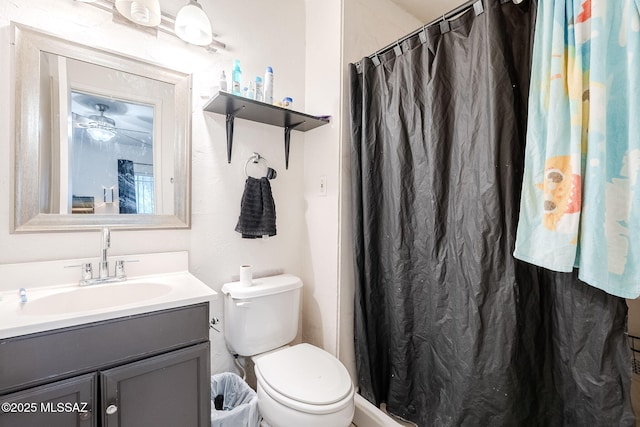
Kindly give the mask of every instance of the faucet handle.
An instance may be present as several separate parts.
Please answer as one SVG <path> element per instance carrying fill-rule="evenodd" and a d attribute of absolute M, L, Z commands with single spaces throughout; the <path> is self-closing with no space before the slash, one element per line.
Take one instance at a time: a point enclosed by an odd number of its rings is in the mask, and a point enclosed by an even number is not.
<path fill-rule="evenodd" d="M 117 278 L 122 279 L 126 278 L 124 267 L 124 263 L 127 262 L 139 262 L 139 260 L 117 260 L 116 262 L 115 271 L 115 275 Z"/>
<path fill-rule="evenodd" d="M 86 280 L 94 278 L 93 277 L 92 263 L 85 263 L 81 266 L 82 268 L 82 279 Z"/>
<path fill-rule="evenodd" d="M 81 267 L 82 269 L 82 280 L 86 280 L 94 278 L 93 277 L 92 263 L 83 263 L 83 264 L 75 265 L 69 265 L 64 267 L 67 268 L 72 268 Z"/>

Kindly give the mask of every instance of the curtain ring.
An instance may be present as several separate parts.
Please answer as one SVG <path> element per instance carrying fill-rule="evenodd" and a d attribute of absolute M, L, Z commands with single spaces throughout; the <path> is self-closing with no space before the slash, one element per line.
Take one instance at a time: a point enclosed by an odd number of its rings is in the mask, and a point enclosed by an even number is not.
<path fill-rule="evenodd" d="M 426 28 L 427 28 L 426 24 L 425 26 L 423 26 L 422 30 L 419 34 L 419 38 L 422 44 L 426 43 L 428 38 Z"/>
<path fill-rule="evenodd" d="M 380 58 L 379 60 L 378 52 L 376 52 L 371 59 L 374 65 L 375 66 L 379 66 L 381 63 Z"/>
<path fill-rule="evenodd" d="M 397 40 L 396 45 L 393 49 L 397 57 L 402 55 L 402 49 L 400 45 L 400 40 Z"/>
<path fill-rule="evenodd" d="M 450 31 L 451 29 L 451 27 L 449 21 L 446 20 L 446 14 L 443 14 L 442 20 L 439 25 L 441 34 L 444 34 Z"/>

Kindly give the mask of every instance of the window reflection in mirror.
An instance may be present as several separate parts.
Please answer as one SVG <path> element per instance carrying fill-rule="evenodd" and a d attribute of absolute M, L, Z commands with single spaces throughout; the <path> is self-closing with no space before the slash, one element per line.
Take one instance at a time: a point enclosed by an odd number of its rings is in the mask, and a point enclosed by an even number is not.
<path fill-rule="evenodd" d="M 70 211 L 75 214 L 155 214 L 153 136 L 154 108 L 150 105 L 77 91 L 71 91 L 71 117 L 72 129 L 69 147 Z"/>

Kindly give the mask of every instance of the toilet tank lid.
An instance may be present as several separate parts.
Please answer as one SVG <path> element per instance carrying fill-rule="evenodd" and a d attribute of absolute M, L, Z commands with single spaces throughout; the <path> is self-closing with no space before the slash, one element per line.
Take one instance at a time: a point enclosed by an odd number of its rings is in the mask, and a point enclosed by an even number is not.
<path fill-rule="evenodd" d="M 251 286 L 247 286 L 239 282 L 232 282 L 224 284 L 221 290 L 223 294 L 228 295 L 235 299 L 247 299 L 276 294 L 300 288 L 302 287 L 302 282 L 299 277 L 289 274 L 282 274 L 273 276 L 265 277 L 254 279 Z"/>

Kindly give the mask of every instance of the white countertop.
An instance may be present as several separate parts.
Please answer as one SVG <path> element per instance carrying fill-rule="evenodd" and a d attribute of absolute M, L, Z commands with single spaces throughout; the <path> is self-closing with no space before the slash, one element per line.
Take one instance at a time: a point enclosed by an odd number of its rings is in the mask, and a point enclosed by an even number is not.
<path fill-rule="evenodd" d="M 126 281 L 80 287 L 78 282 L 45 286 L 26 287 L 27 302 L 22 304 L 18 288 L 0 292 L 0 339 L 110 319 L 183 306 L 214 300 L 217 296 L 216 292 L 186 270 L 181 271 L 165 272 L 161 274 L 147 274 L 128 278 Z"/>

